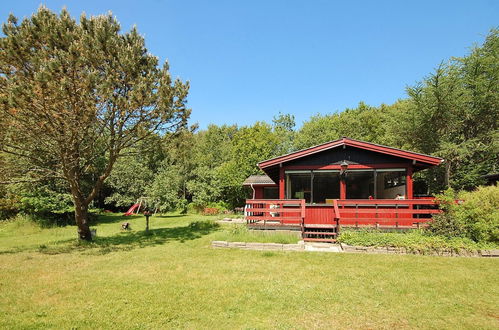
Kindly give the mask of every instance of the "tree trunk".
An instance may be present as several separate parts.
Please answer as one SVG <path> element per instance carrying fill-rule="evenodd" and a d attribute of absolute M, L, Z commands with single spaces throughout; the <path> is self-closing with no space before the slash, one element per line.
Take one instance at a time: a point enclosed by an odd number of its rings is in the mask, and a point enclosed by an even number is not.
<path fill-rule="evenodd" d="M 445 176 L 444 181 L 446 188 L 449 188 L 450 186 L 451 167 L 451 163 L 450 160 L 447 160 L 445 163 Z"/>
<path fill-rule="evenodd" d="M 75 218 L 78 229 L 78 235 L 81 240 L 92 241 L 92 237 L 88 222 L 88 206 L 84 202 L 75 200 Z"/>

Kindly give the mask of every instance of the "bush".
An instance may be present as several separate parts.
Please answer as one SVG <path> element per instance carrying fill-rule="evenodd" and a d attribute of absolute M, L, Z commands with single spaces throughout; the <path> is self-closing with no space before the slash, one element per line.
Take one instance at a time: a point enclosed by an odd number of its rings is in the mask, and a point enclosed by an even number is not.
<path fill-rule="evenodd" d="M 205 204 L 191 203 L 187 206 L 187 208 L 190 212 L 194 211 L 196 213 L 200 213 L 204 215 L 215 215 L 219 214 L 228 213 L 229 211 L 229 205 L 222 201 L 220 202 L 213 202 Z"/>
<path fill-rule="evenodd" d="M 220 213 L 219 210 L 220 209 L 210 207 L 206 207 L 202 212 L 203 215 L 216 215 Z"/>
<path fill-rule="evenodd" d="M 217 223 L 212 221 L 196 221 L 189 224 L 189 228 L 193 230 L 200 231 L 210 231 L 216 229 L 217 229 L 221 226 Z"/>
<path fill-rule="evenodd" d="M 17 199 L 13 198 L 0 198 L 0 220 L 7 219 L 12 217 L 16 215 L 19 211 L 19 202 Z"/>
<path fill-rule="evenodd" d="M 178 210 L 180 214 L 187 214 L 188 210 L 188 204 L 187 200 L 183 199 L 180 199 L 177 203 L 177 212 Z"/>
<path fill-rule="evenodd" d="M 487 248 L 494 248 L 497 246 L 492 243 L 478 243 L 468 238 L 462 237 L 448 237 L 425 233 L 424 231 L 418 230 L 413 230 L 405 232 L 384 232 L 377 230 L 369 229 L 351 230 L 347 229 L 342 231 L 338 239 L 340 242 L 351 245 L 382 247 L 400 247 L 415 251 L 423 252 L 428 252 L 441 249 L 451 249 L 456 251 L 461 250 L 477 250 Z"/>
<path fill-rule="evenodd" d="M 489 186 L 485 187 L 480 187 L 474 191 L 470 192 L 463 191 L 457 194 L 452 190 L 448 190 L 443 194 L 436 197 L 445 213 L 435 216 L 433 221 L 429 225 L 428 230 L 432 233 L 449 237 L 453 237 L 457 236 L 469 238 L 477 242 L 490 242 L 499 243 L 499 186 Z M 456 198 L 459 202 L 455 202 Z"/>

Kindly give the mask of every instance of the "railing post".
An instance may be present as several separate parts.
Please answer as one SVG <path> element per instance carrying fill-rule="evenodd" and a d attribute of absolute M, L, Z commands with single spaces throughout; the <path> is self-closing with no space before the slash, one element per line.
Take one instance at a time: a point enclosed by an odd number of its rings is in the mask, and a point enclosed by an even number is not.
<path fill-rule="evenodd" d="M 335 217 L 336 223 L 336 233 L 339 234 L 340 230 L 340 217 L 341 217 L 338 206 L 338 202 L 336 198 L 333 202 L 334 208 Z"/>

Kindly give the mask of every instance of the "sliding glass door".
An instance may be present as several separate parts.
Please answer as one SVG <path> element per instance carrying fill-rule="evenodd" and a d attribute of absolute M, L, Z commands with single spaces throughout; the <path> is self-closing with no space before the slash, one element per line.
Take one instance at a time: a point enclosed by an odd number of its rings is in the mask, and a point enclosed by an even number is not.
<path fill-rule="evenodd" d="M 304 171 L 286 171 L 286 198 L 291 199 L 305 199 L 306 203 L 319 204 L 327 203 L 329 199 L 338 199 L 340 195 L 340 186 L 339 171 L 335 170 L 315 170 L 313 171 L 308 170 Z"/>
<path fill-rule="evenodd" d="M 375 176 L 375 170 L 351 170 L 346 173 L 346 199 L 364 199 L 375 198 L 374 188 Z"/>

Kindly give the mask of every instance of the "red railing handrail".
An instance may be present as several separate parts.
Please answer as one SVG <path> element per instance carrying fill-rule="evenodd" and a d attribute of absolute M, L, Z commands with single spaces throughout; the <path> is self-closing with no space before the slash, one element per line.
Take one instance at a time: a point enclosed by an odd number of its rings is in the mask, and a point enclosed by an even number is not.
<path fill-rule="evenodd" d="M 250 200 L 246 200 L 245 217 L 246 220 L 274 221 L 278 221 L 282 224 L 283 222 L 292 223 L 303 224 L 305 213 L 305 200 L 295 199 L 282 200 L 274 199 L 252 199 Z M 270 207 L 275 204 L 278 207 Z M 289 207 L 283 207 L 285 206 L 291 206 Z"/>
<path fill-rule="evenodd" d="M 340 216 L 340 214 L 338 204 L 338 200 L 335 199 L 333 202 L 335 216 L 335 220 L 339 220 Z"/>
<path fill-rule="evenodd" d="M 329 206 L 333 208 L 334 212 L 330 221 L 338 227 L 341 225 L 381 225 L 389 223 L 394 223 L 398 226 L 408 226 L 421 223 L 428 222 L 433 215 L 443 212 L 436 208 L 428 208 L 428 206 L 436 206 L 439 204 L 433 199 L 396 199 L 377 199 L 373 200 L 365 199 L 334 199 Z M 305 212 L 306 204 L 304 199 L 252 199 L 246 201 L 245 218 L 249 223 L 256 223 L 262 221 L 263 223 L 296 224 L 301 224 L 303 228 L 305 222 Z M 315 222 L 307 220 L 311 223 Z"/>
<path fill-rule="evenodd" d="M 395 204 L 402 205 L 406 204 L 411 205 L 437 205 L 436 200 L 422 199 L 337 199 L 339 205 L 354 205 L 358 204 L 371 205 L 391 205 Z"/>

